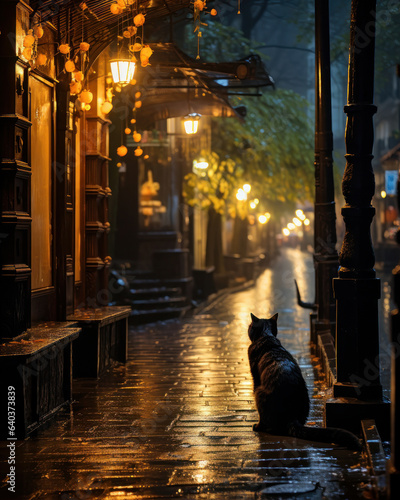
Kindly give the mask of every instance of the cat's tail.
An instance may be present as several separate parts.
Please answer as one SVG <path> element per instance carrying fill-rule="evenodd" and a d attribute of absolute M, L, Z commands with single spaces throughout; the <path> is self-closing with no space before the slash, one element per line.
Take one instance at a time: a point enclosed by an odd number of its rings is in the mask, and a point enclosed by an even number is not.
<path fill-rule="evenodd" d="M 346 430 L 328 427 L 326 428 L 303 426 L 298 422 L 294 422 L 289 427 L 288 432 L 290 436 L 311 441 L 337 444 L 353 450 L 361 451 L 362 447 L 360 440 L 352 433 Z"/>

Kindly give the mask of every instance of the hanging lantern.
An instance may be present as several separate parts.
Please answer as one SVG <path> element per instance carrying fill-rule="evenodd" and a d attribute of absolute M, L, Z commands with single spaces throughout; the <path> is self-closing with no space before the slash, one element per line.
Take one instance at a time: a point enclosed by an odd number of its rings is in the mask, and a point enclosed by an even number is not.
<path fill-rule="evenodd" d="M 121 157 L 125 156 L 127 154 L 128 150 L 126 146 L 125 145 L 121 145 L 121 146 L 117 148 L 117 155 Z"/>
<path fill-rule="evenodd" d="M 93 95 L 91 91 L 85 89 L 82 93 L 81 91 L 80 98 L 79 96 L 80 101 L 86 104 L 90 104 L 91 103 L 93 99 Z"/>
<path fill-rule="evenodd" d="M 145 16 L 143 14 L 139 14 L 134 17 L 134 23 L 136 27 L 142 26 L 145 22 Z"/>
<path fill-rule="evenodd" d="M 216 16 L 217 14 L 217 10 L 215 9 L 211 9 L 210 13 L 212 16 Z"/>
<path fill-rule="evenodd" d="M 39 66 L 45 65 L 47 61 L 47 56 L 45 54 L 41 53 L 39 53 L 36 59 L 36 65 Z"/>
<path fill-rule="evenodd" d="M 130 45 L 130 50 L 134 52 L 138 52 L 141 51 L 142 47 L 143 47 L 141 43 L 136 42 L 136 43 L 131 46 Z"/>
<path fill-rule="evenodd" d="M 139 99 L 141 96 L 141 92 L 139 91 L 135 93 L 135 99 Z"/>
<path fill-rule="evenodd" d="M 143 57 L 149 59 L 153 53 L 153 51 L 150 47 L 149 45 L 144 45 L 140 53 L 141 58 Z"/>
<path fill-rule="evenodd" d="M 102 105 L 101 110 L 103 114 L 107 114 L 112 110 L 113 106 L 111 102 L 107 101 L 105 101 Z"/>
<path fill-rule="evenodd" d="M 29 30 L 30 35 L 29 33 L 27 36 L 26 35 L 23 41 L 23 46 L 27 48 L 31 48 L 35 41 L 35 39 L 33 35 L 31 34 L 32 32 L 32 30 Z"/>
<path fill-rule="evenodd" d="M 83 81 L 84 77 L 83 72 L 81 71 L 76 71 L 78 72 L 74 72 L 73 76 L 76 81 L 81 82 Z"/>
<path fill-rule="evenodd" d="M 142 155 L 143 151 L 140 147 L 139 145 L 135 150 L 134 152 L 135 156 L 139 157 L 140 156 Z"/>
<path fill-rule="evenodd" d="M 75 95 L 80 93 L 82 89 L 82 86 L 80 82 L 72 82 L 68 85 L 70 85 L 70 91 L 71 95 Z"/>
<path fill-rule="evenodd" d="M 123 36 L 126 38 L 130 38 L 134 36 L 137 32 L 137 28 L 134 26 L 128 26 L 124 32 L 123 31 Z"/>
<path fill-rule="evenodd" d="M 142 105 L 142 101 L 136 101 L 135 106 L 135 108 L 139 109 L 139 107 L 140 109 Z"/>
<path fill-rule="evenodd" d="M 65 55 L 70 53 L 70 46 L 67 44 L 61 44 L 59 47 L 59 52 Z"/>
<path fill-rule="evenodd" d="M 43 37 L 44 31 L 41 25 L 39 25 L 34 28 L 34 32 L 35 36 L 39 39 Z"/>
<path fill-rule="evenodd" d="M 133 138 L 134 142 L 138 142 L 137 143 L 141 141 L 141 134 L 136 132 L 133 133 Z"/>
<path fill-rule="evenodd" d="M 119 14 L 121 11 L 121 9 L 117 3 L 114 3 L 110 5 L 110 10 L 112 14 Z"/>
<path fill-rule="evenodd" d="M 74 62 L 70 59 L 68 59 L 65 64 L 65 70 L 68 72 L 73 72 L 75 70 L 75 66 Z"/>
<path fill-rule="evenodd" d="M 25 59 L 30 60 L 32 56 L 32 49 L 31 47 L 27 47 L 23 50 L 22 54 Z"/>
<path fill-rule="evenodd" d="M 126 127 L 124 131 L 126 135 L 129 135 L 131 133 L 131 129 L 128 127 Z"/>
<path fill-rule="evenodd" d="M 201 0 L 195 0 L 194 4 L 194 8 L 198 10 L 199 11 L 203 11 L 205 7 L 206 3 L 205 1 Z"/>
<path fill-rule="evenodd" d="M 184 117 L 183 121 L 186 134 L 190 135 L 192 134 L 196 134 L 198 130 L 198 125 L 201 115 L 197 113 L 191 113 Z"/>
<path fill-rule="evenodd" d="M 89 50 L 90 46 L 90 44 L 86 42 L 81 42 L 80 45 L 80 50 L 83 52 L 87 52 Z"/>
<path fill-rule="evenodd" d="M 112 75 L 114 83 L 118 83 L 124 85 L 128 84 L 133 78 L 135 70 L 135 63 L 127 59 L 115 59 L 110 61 Z"/>

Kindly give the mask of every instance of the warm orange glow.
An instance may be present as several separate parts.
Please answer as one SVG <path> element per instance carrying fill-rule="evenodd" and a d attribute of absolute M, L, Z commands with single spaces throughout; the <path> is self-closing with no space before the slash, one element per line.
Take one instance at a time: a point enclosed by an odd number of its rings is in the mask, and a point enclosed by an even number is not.
<path fill-rule="evenodd" d="M 115 59 L 110 61 L 112 76 L 114 83 L 118 83 L 122 85 L 128 84 L 133 78 L 135 70 L 135 63 L 127 59 Z"/>
<path fill-rule="evenodd" d="M 197 133 L 198 129 L 198 122 L 199 124 L 200 115 L 196 113 L 194 113 L 187 115 L 184 119 L 184 126 L 186 134 L 190 135 L 195 134 Z"/>

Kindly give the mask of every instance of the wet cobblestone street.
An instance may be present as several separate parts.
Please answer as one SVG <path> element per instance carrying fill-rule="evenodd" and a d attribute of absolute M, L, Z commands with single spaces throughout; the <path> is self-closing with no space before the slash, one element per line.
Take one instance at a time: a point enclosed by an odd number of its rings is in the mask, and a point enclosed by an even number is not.
<path fill-rule="evenodd" d="M 129 339 L 129 358 L 127 364 L 114 367 L 97 380 L 83 379 L 74 381 L 74 402 L 70 410 L 59 413 L 47 427 L 24 441 L 19 441 L 16 451 L 17 469 L 17 495 L 8 494 L 4 469 L 7 452 L 5 441 L 1 445 L 2 474 L 0 498 L 37 499 L 87 499 L 206 498 L 215 499 L 280 498 L 339 499 L 370 498 L 366 458 L 359 453 L 334 446 L 253 432 L 252 425 L 258 420 L 253 399 L 252 382 L 247 356 L 249 342 L 247 331 L 251 312 L 263 318 L 279 312 L 278 336 L 283 344 L 298 360 L 308 385 L 311 401 L 310 424 L 322 425 L 324 396 L 327 389 L 316 360 L 309 351 L 309 311 L 297 308 L 293 281 L 295 277 L 306 300 L 314 299 L 312 255 L 288 248 L 260 277 L 254 287 L 221 296 L 192 318 L 131 328 Z"/>

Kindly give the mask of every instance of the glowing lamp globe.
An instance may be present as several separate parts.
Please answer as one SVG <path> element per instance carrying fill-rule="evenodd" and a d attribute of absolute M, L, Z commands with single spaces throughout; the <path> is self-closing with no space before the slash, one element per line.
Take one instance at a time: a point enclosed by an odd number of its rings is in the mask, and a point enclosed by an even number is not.
<path fill-rule="evenodd" d="M 196 134 L 198 130 L 198 125 L 201 115 L 197 113 L 192 113 L 186 116 L 183 119 L 185 131 L 188 135 Z"/>
<path fill-rule="evenodd" d="M 129 83 L 133 78 L 135 70 L 135 63 L 127 59 L 115 59 L 110 61 L 113 82 L 118 84 L 125 85 Z"/>
<path fill-rule="evenodd" d="M 113 106 L 111 102 L 107 101 L 105 101 L 102 105 L 101 110 L 103 114 L 107 114 L 112 110 Z"/>
<path fill-rule="evenodd" d="M 117 155 L 121 157 L 125 156 L 127 154 L 128 150 L 126 146 L 125 145 L 121 145 L 121 146 L 117 148 Z"/>
<path fill-rule="evenodd" d="M 86 104 L 90 104 L 92 102 L 93 98 L 93 93 L 88 90 L 85 89 L 85 90 L 81 92 L 80 97 L 79 96 L 80 101 Z"/>

